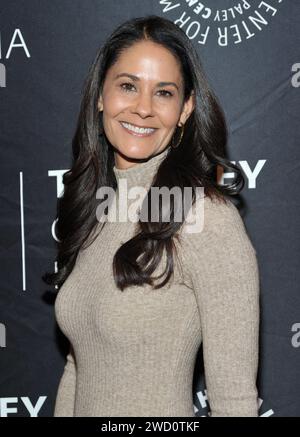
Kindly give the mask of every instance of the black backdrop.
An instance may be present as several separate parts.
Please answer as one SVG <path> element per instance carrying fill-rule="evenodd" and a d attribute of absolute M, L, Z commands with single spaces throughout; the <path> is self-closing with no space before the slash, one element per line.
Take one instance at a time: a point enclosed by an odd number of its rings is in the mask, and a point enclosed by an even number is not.
<path fill-rule="evenodd" d="M 116 26 L 127 18 L 155 13 L 170 19 L 183 28 L 198 49 L 210 81 L 223 106 L 229 126 L 229 157 L 242 168 L 247 182 L 242 194 L 247 207 L 244 220 L 258 255 L 261 279 L 262 310 L 259 371 L 258 380 L 261 416 L 300 416 L 300 309 L 299 172 L 300 168 L 299 141 L 300 136 L 299 113 L 300 81 L 300 0 L 237 1 L 231 0 L 176 1 L 142 0 L 115 1 L 103 0 L 0 0 L 0 102 L 1 212 L 0 345 L 0 417 L 27 416 L 52 416 L 57 388 L 62 373 L 67 343 L 56 326 L 51 298 L 41 277 L 45 270 L 53 270 L 54 248 L 53 226 L 57 197 L 62 189 L 62 174 L 69 168 L 72 137 L 79 108 L 81 90 L 87 70 L 99 46 Z M 207 416 L 208 410 L 200 350 L 194 380 L 194 403 L 196 416 Z M 229 182 L 230 174 L 225 174 L 224 182 Z"/>

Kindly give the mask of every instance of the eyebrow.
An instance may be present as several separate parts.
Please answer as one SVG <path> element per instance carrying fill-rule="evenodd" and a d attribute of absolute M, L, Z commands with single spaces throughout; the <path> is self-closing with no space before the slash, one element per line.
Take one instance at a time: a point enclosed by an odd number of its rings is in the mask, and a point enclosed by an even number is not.
<path fill-rule="evenodd" d="M 127 73 L 123 72 L 125 73 L 120 73 L 115 76 L 115 80 L 121 77 L 128 77 L 134 81 L 140 81 L 140 78 L 132 74 Z M 156 84 L 158 87 L 162 87 L 170 85 L 174 86 L 179 91 L 178 85 L 176 83 L 172 82 L 159 82 Z"/>

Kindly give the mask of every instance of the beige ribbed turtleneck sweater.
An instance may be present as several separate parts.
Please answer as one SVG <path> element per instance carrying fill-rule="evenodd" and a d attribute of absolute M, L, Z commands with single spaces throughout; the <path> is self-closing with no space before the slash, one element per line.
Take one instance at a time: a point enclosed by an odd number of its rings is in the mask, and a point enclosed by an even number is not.
<path fill-rule="evenodd" d="M 131 221 L 123 222 L 107 222 L 99 235 L 89 247 L 80 252 L 73 270 L 59 291 L 55 304 L 55 315 L 60 328 L 69 340 L 71 345 L 65 368 L 58 387 L 54 416 L 143 417 L 160 416 L 195 417 L 192 388 L 195 362 L 199 347 L 203 342 L 203 352 L 206 387 L 211 416 L 258 416 L 258 397 L 256 383 L 258 359 L 259 309 L 259 274 L 256 253 L 237 209 L 228 199 L 225 204 L 204 198 L 204 225 L 202 231 L 197 233 L 187 233 L 181 227 L 179 256 L 175 264 L 175 274 L 173 280 L 161 289 L 153 290 L 149 285 L 128 287 L 123 292 L 116 287 L 113 277 L 112 266 L 113 255 L 119 246 L 133 236 L 135 223 Z M 120 178 L 126 179 L 128 189 L 134 186 L 149 187 L 160 162 L 167 157 L 168 149 L 147 161 L 126 169 L 113 168 L 120 188 Z"/>

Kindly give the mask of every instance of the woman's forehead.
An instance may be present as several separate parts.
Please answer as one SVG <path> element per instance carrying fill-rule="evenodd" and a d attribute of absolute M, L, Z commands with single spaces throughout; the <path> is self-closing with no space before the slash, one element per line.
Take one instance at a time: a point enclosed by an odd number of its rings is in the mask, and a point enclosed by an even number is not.
<path fill-rule="evenodd" d="M 173 54 L 163 46 L 146 41 L 137 43 L 121 52 L 117 60 L 111 68 L 110 73 L 111 79 L 117 78 L 124 73 L 134 76 L 141 80 L 148 80 L 173 81 L 179 84 L 181 80 L 181 72 L 179 64 Z"/>

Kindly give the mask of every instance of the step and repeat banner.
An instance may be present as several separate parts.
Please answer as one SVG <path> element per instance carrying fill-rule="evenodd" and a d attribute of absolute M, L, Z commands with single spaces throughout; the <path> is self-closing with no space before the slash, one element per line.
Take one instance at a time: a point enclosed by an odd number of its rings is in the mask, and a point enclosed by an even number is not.
<path fill-rule="evenodd" d="M 98 48 L 117 25 L 129 18 L 153 14 L 168 18 L 182 28 L 198 50 L 208 77 L 224 109 L 229 129 L 228 158 L 242 169 L 246 182 L 242 197 L 247 207 L 243 218 L 257 254 L 260 269 L 261 295 L 260 359 L 258 378 L 260 416 L 300 416 L 300 207 L 300 146 L 300 0 L 239 1 L 235 0 L 126 0 L 50 0 L 0 0 L 0 110 L 1 214 L 0 342 L 0 417 L 29 416 L 52 416 L 58 384 L 63 371 L 68 342 L 57 326 L 54 316 L 54 295 L 40 277 L 47 271 L 54 270 L 53 260 L 55 256 L 54 224 L 57 198 L 62 190 L 62 174 L 69 169 L 71 159 L 71 138 L 74 132 L 84 78 Z M 203 362 L 200 349 L 197 359 L 193 388 L 195 416 L 208 416 L 209 408 L 203 372 Z M 228 183 L 233 175 L 224 173 L 223 182 Z"/>

